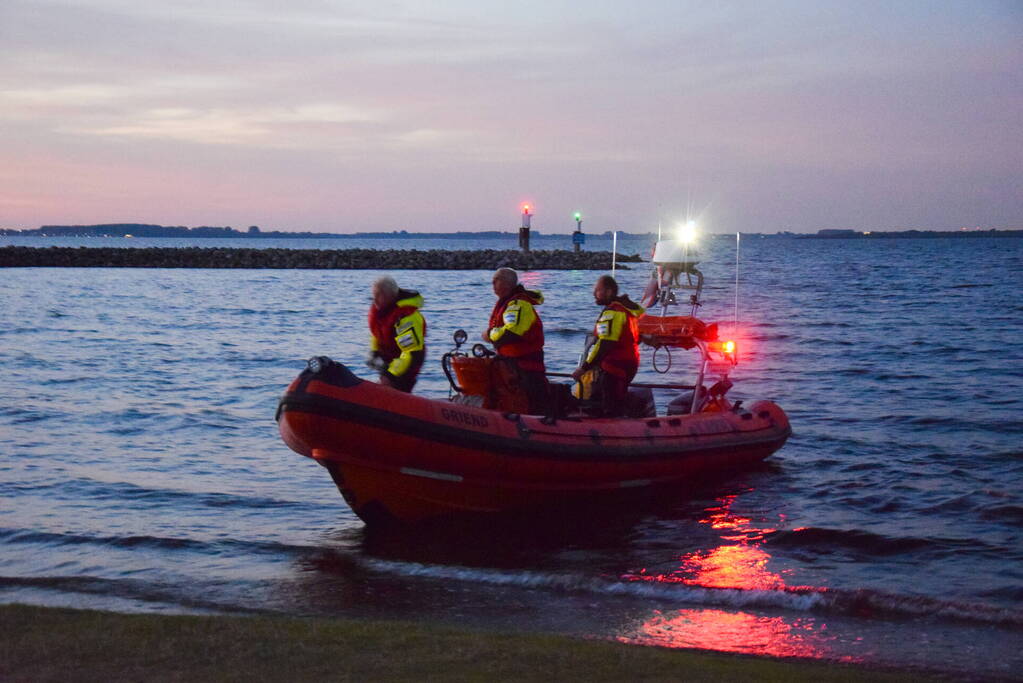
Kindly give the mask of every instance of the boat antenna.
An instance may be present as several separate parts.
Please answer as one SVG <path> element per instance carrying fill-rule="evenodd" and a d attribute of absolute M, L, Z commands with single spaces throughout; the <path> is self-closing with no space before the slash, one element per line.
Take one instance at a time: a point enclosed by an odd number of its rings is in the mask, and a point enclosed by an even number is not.
<path fill-rule="evenodd" d="M 613 241 L 612 252 L 612 260 L 611 271 L 612 277 L 614 276 L 616 265 L 617 236 L 617 230 L 612 230 Z"/>
<path fill-rule="evenodd" d="M 691 170 L 687 170 L 687 181 L 686 188 L 687 192 L 686 211 L 686 218 L 687 224 L 692 218 L 692 175 Z"/>
<path fill-rule="evenodd" d="M 735 279 L 735 293 L 734 316 L 734 325 L 738 327 L 739 285 L 739 266 L 740 244 L 740 233 L 736 232 L 736 256 Z"/>

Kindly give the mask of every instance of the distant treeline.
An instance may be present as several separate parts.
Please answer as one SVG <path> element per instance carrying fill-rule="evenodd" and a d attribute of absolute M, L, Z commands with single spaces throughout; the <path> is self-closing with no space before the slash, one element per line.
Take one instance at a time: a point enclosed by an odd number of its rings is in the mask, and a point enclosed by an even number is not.
<path fill-rule="evenodd" d="M 157 238 L 263 238 L 368 239 L 399 239 L 412 237 L 421 238 L 456 239 L 516 238 L 517 232 L 496 231 L 466 231 L 434 233 L 413 233 L 405 230 L 385 232 L 361 232 L 344 234 L 319 232 L 262 231 L 258 226 L 251 226 L 243 232 L 229 226 L 223 227 L 202 226 L 198 227 L 168 226 L 128 223 L 92 225 L 45 225 L 35 229 L 0 229 L 0 235 L 63 237 L 122 237 Z M 535 237 L 542 235 L 541 231 L 532 228 L 531 235 Z M 611 231 L 606 231 L 601 235 L 610 237 Z M 619 235 L 630 235 L 620 231 Z M 556 235 L 560 237 L 568 237 L 564 234 Z M 597 232 L 589 236 L 599 236 Z"/>
<path fill-rule="evenodd" d="M 900 231 L 865 231 L 829 229 L 819 231 L 815 234 L 795 235 L 800 239 L 889 239 L 896 238 L 901 239 L 924 238 L 969 238 L 992 237 L 1023 237 L 1023 230 L 969 230 L 947 231 L 912 230 Z"/>
<path fill-rule="evenodd" d="M 192 228 L 180 226 L 168 226 L 128 223 L 117 224 L 81 225 L 44 225 L 37 229 L 28 229 L 19 231 L 7 230 L 2 232 L 9 234 L 67 237 L 123 237 L 127 236 L 142 237 L 210 237 L 214 238 L 255 237 L 264 236 L 255 225 L 246 232 L 242 232 L 229 227 L 218 227 L 204 226 Z"/>
<path fill-rule="evenodd" d="M 348 233 L 264 231 L 257 226 L 251 226 L 245 231 L 237 230 L 229 226 L 223 227 L 204 226 L 198 227 L 168 226 L 128 223 L 91 225 L 45 225 L 35 229 L 0 229 L 0 235 L 19 236 L 72 237 L 205 238 L 335 239 L 486 239 L 517 238 L 517 231 L 471 231 L 418 233 L 401 230 L 386 232 L 364 232 Z M 775 233 L 741 233 L 747 236 L 778 238 L 817 239 L 937 238 L 1023 237 L 1023 229 L 938 231 L 934 230 L 864 231 L 849 229 L 823 229 L 813 234 L 803 234 L 786 231 Z M 564 233 L 544 233 L 534 228 L 531 232 L 532 237 L 569 237 Z M 656 233 L 630 233 L 618 231 L 619 236 L 639 238 L 650 237 Z M 601 233 L 587 233 L 589 237 L 611 237 L 611 230 Z"/>

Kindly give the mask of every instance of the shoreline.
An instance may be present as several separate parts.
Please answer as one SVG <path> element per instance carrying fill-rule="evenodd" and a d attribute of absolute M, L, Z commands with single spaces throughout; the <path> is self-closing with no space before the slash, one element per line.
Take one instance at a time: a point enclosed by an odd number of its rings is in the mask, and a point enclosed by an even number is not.
<path fill-rule="evenodd" d="M 9 604 L 0 607 L 0 678 L 18 680 L 383 680 L 505 680 L 526 681 L 573 680 L 608 681 L 649 679 L 664 680 L 912 681 L 945 679 L 941 674 L 816 660 L 772 658 L 697 650 L 662 648 L 538 633 L 530 634 L 463 629 L 439 623 L 283 616 L 211 616 L 140 614 Z"/>
<path fill-rule="evenodd" d="M 519 270 L 610 270 L 612 253 L 562 250 L 541 250 L 526 252 L 515 250 L 447 250 L 305 249 L 209 247 L 38 247 L 0 246 L 0 267 L 60 267 L 258 269 L 309 269 L 380 270 L 403 269 L 432 270 L 492 270 L 503 266 Z M 626 263 L 643 263 L 641 256 L 617 254 L 616 259 L 622 269 L 627 269 Z"/>

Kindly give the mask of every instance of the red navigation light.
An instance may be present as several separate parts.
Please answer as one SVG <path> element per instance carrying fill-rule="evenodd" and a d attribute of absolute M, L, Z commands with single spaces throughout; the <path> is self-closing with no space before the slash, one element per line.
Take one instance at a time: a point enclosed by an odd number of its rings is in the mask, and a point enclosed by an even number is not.
<path fill-rule="evenodd" d="M 707 343 L 707 347 L 708 351 L 720 353 L 729 361 L 734 365 L 737 364 L 737 345 L 735 341 L 729 340 L 727 341 L 712 341 Z"/>
<path fill-rule="evenodd" d="M 708 350 L 719 352 L 728 355 L 734 354 L 737 348 L 735 341 L 727 340 L 729 341 L 713 341 L 708 343 Z"/>
<path fill-rule="evenodd" d="M 529 204 L 523 204 L 522 208 L 524 213 L 528 214 L 529 213 L 531 208 Z"/>

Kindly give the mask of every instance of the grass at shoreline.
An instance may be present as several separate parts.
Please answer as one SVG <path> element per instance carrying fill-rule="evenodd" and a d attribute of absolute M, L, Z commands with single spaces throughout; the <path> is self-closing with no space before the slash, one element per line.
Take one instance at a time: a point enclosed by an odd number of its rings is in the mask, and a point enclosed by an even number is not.
<path fill-rule="evenodd" d="M 780 660 L 636 646 L 558 636 L 476 632 L 436 625 L 338 619 L 130 614 L 17 605 L 0 606 L 0 679 L 17 681 L 224 680 L 393 680 L 540 681 L 563 680 L 610 681 L 636 680 L 851 681 L 921 681 L 920 673 L 904 674 L 820 662 Z"/>

